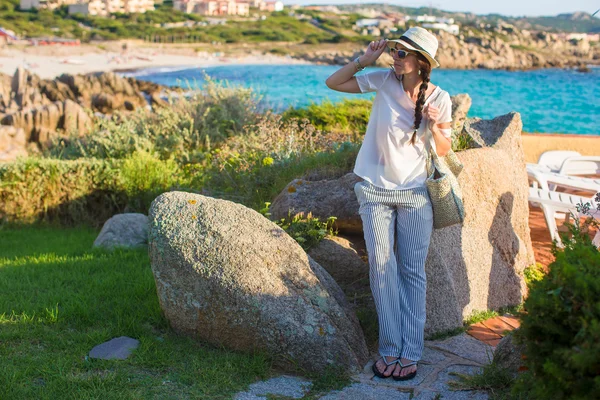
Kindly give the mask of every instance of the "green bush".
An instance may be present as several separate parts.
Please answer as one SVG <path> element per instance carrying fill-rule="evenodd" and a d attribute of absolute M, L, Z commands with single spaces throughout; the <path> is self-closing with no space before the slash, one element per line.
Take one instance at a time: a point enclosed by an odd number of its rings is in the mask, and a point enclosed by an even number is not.
<path fill-rule="evenodd" d="M 279 116 L 269 114 L 262 117 L 257 124 L 248 126 L 244 134 L 230 139 L 222 146 L 211 153 L 210 163 L 202 174 L 193 175 L 193 188 L 202 187 L 213 196 L 235 201 L 257 210 L 263 207 L 263 203 L 272 201 L 291 180 L 313 173 L 330 177 L 338 177 L 351 171 L 359 146 L 349 143 L 339 144 L 331 141 L 329 137 L 316 130 L 306 121 L 299 121 L 295 119 L 283 120 Z"/>
<path fill-rule="evenodd" d="M 0 219 L 10 222 L 21 223 L 32 223 L 38 221 L 57 223 L 65 226 L 86 224 L 93 226 L 100 226 L 109 218 L 115 214 L 125 212 L 141 212 L 146 213 L 151 202 L 158 194 L 171 189 L 187 186 L 186 172 L 178 167 L 172 160 L 162 161 L 147 153 L 138 152 L 123 160 L 106 160 L 92 159 L 62 160 L 30 158 L 0 165 Z"/>
<path fill-rule="evenodd" d="M 118 190 L 118 169 L 113 162 L 106 160 L 83 159 L 70 161 L 29 158 L 0 166 L 0 217 L 6 221 L 26 223 L 40 220 L 49 221 L 59 221 L 65 224 L 85 224 L 98 225 L 98 220 L 105 220 L 126 206 L 126 196 Z"/>
<path fill-rule="evenodd" d="M 565 249 L 555 249 L 556 260 L 549 266 L 549 272 L 543 279 L 532 282 L 530 293 L 524 304 L 526 312 L 522 316 L 521 327 L 516 334 L 516 338 L 526 344 L 526 363 L 530 371 L 525 378 L 521 378 L 514 388 L 515 393 L 530 392 L 531 398 L 548 399 L 585 399 L 600 398 L 600 253 L 593 245 L 585 226 L 571 226 L 572 237 L 564 239 Z"/>
<path fill-rule="evenodd" d="M 529 266 L 524 269 L 524 275 L 525 281 L 529 287 L 534 282 L 541 280 L 545 277 L 545 273 L 543 265 L 537 262 L 536 264 Z"/>
<path fill-rule="evenodd" d="M 283 114 L 284 119 L 291 118 L 306 118 L 318 129 L 328 132 L 340 132 L 358 134 L 364 135 L 369 118 L 372 104 L 372 100 L 358 99 L 346 99 L 340 102 L 334 103 L 330 101 L 325 101 L 320 104 L 312 104 L 305 108 L 296 109 L 292 108 L 286 110 Z"/>
<path fill-rule="evenodd" d="M 326 235 L 336 235 L 338 231 L 334 231 L 333 227 L 336 217 L 330 217 L 324 222 L 320 221 L 319 218 L 313 217 L 312 214 L 305 216 L 299 214 L 295 216 L 288 215 L 288 217 L 274 222 L 283 229 L 302 246 L 305 251 L 319 243 Z M 266 202 L 264 208 L 258 211 L 268 218 L 271 216 L 269 209 L 271 203 Z"/>
<path fill-rule="evenodd" d="M 90 134 L 80 137 L 76 134 L 68 138 L 59 138 L 51 145 L 45 155 L 49 157 L 65 159 L 77 159 L 83 157 L 107 159 L 123 159 L 139 150 L 158 154 L 161 159 L 175 158 L 178 162 L 183 164 L 203 161 L 213 145 L 217 146 L 228 138 L 243 133 L 243 127 L 256 121 L 259 98 L 249 89 L 216 83 L 208 77 L 201 92 L 188 99 L 177 99 L 176 106 L 158 109 L 154 114 L 141 109 L 134 113 L 121 116 L 117 115 L 109 119 L 100 119 Z"/>
<path fill-rule="evenodd" d="M 321 36 L 316 34 L 310 34 L 304 39 L 303 43 L 306 44 L 311 44 L 313 45 L 320 44 L 321 40 Z"/>
<path fill-rule="evenodd" d="M 120 189 L 126 194 L 128 201 L 128 208 L 134 210 L 139 210 L 146 213 L 151 203 L 158 195 L 171 189 L 187 186 L 187 179 L 185 173 L 173 159 L 165 160 L 161 160 L 157 155 L 142 151 L 137 151 L 122 161 L 119 176 Z"/>

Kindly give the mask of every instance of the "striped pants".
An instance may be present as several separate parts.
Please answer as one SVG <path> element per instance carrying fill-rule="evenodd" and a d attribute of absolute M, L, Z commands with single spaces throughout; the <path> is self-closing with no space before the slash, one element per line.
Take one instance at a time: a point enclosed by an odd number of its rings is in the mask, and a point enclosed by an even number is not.
<path fill-rule="evenodd" d="M 424 328 L 426 317 L 426 283 L 425 264 L 433 226 L 433 211 L 426 187 L 403 190 L 391 190 L 378 187 L 366 181 L 356 183 L 354 189 L 360 206 L 359 211 L 362 221 L 370 268 L 370 284 L 378 316 L 379 330 L 379 353 L 383 356 L 400 357 L 415 361 L 421 360 L 424 344 Z"/>

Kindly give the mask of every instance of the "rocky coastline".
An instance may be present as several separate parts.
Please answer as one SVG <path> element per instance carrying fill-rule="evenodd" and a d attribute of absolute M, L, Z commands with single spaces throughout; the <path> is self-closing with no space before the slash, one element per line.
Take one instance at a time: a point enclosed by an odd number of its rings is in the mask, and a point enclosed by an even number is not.
<path fill-rule="evenodd" d="M 511 29 L 510 31 L 505 30 L 483 31 L 466 29 L 461 35 L 456 36 L 443 31 L 436 33 L 439 43 L 437 58 L 444 69 L 479 69 L 502 70 L 527 70 L 547 68 L 574 68 L 582 72 L 589 72 L 589 65 L 600 65 L 600 45 L 584 40 L 567 40 L 554 33 L 534 33 L 524 30 Z M 290 52 L 291 57 L 315 63 L 331 65 L 344 65 L 363 53 L 364 49 L 357 44 L 355 48 L 336 51 L 325 50 L 305 51 Z M 392 61 L 391 56 L 385 54 L 377 61 L 377 66 L 388 66 Z"/>
<path fill-rule="evenodd" d="M 9 161 L 21 156 L 42 151 L 61 132 L 65 133 L 76 132 L 81 135 L 87 133 L 92 126 L 94 119 L 118 112 L 132 112 L 139 108 L 151 108 L 164 106 L 167 104 L 161 97 L 165 90 L 163 86 L 130 78 L 121 77 L 111 72 L 83 75 L 64 74 L 55 79 L 41 79 L 26 69 L 18 68 L 13 76 L 0 73 L 0 162 Z"/>

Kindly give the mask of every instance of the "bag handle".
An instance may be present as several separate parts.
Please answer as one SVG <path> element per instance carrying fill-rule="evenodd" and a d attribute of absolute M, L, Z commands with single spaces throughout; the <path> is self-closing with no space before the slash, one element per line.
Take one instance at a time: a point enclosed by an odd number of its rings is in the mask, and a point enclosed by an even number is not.
<path fill-rule="evenodd" d="M 431 166 L 435 167 L 435 163 L 439 161 L 439 157 L 434 149 L 434 142 L 433 135 L 430 129 L 429 130 L 429 123 L 425 130 L 425 145 L 428 156 L 426 159 L 426 166 L 428 174 L 434 173 Z M 434 101 L 438 99 L 441 94 L 441 88 L 434 98 L 429 101 L 428 105 Z"/>

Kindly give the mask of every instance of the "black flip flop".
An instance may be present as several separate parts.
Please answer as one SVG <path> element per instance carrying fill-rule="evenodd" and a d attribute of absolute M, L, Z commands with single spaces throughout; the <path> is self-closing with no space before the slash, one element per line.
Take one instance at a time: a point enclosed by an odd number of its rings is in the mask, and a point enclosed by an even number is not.
<path fill-rule="evenodd" d="M 378 360 L 372 365 L 372 369 L 375 375 L 376 376 L 383 379 L 390 378 L 388 377 L 392 376 L 391 374 L 387 376 L 382 374 L 378 369 L 376 366 L 379 360 Z M 387 361 L 385 357 L 381 357 L 380 359 L 382 359 L 386 365 L 384 372 L 386 371 L 388 367 L 397 363 L 401 363 L 399 358 L 394 360 L 389 363 Z"/>
<path fill-rule="evenodd" d="M 415 371 L 411 373 L 404 376 L 392 376 L 395 381 L 404 381 L 412 379 L 416 376 L 417 372 L 418 371 Z M 399 360 L 397 360 L 398 364 L 400 365 L 402 369 L 409 366 L 416 365 L 417 365 L 417 361 L 414 361 L 409 363 L 405 365 Z"/>

